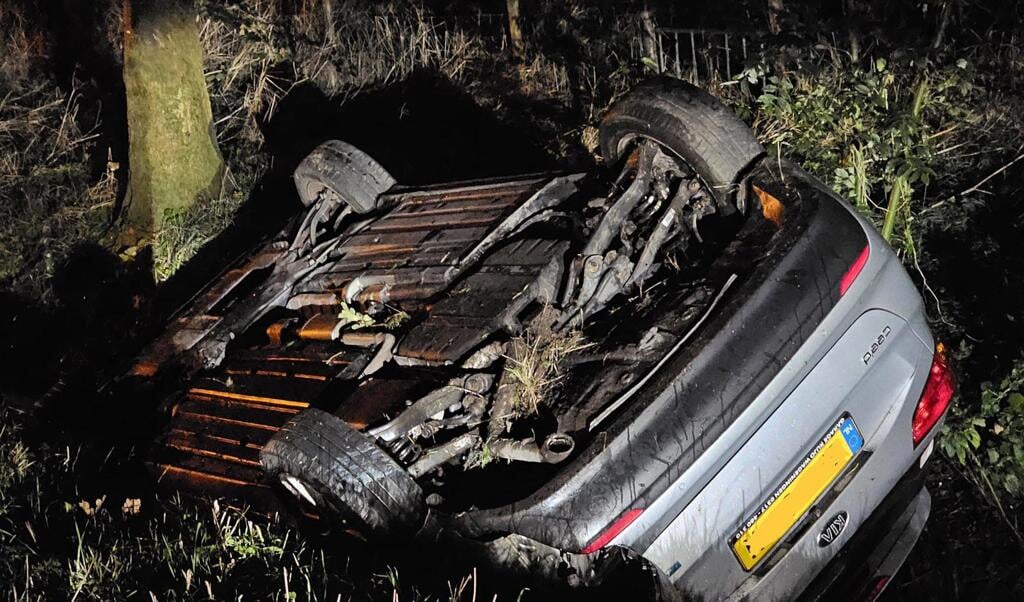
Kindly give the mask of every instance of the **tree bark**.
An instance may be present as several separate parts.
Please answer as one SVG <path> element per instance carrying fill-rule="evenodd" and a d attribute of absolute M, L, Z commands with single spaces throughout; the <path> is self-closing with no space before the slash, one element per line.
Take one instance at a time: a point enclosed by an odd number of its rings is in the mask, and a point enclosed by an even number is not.
<path fill-rule="evenodd" d="M 130 27 L 125 32 L 123 75 L 126 93 L 129 142 L 129 198 L 126 224 L 141 238 L 157 232 L 167 215 L 184 210 L 201 198 L 219 195 L 224 172 L 224 162 L 217 145 L 212 122 L 212 112 L 203 69 L 203 59 L 194 6 L 181 0 L 135 0 L 125 4 L 132 9 Z"/>
<path fill-rule="evenodd" d="M 524 57 L 525 50 L 521 26 L 520 4 L 518 0 L 506 0 L 509 34 L 513 51 L 516 57 L 520 59 Z"/>

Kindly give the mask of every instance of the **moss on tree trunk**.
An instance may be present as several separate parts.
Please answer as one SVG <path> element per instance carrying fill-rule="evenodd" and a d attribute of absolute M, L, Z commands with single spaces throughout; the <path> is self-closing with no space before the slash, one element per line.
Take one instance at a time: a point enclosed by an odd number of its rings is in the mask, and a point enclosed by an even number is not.
<path fill-rule="evenodd" d="M 136 0 L 131 3 L 131 27 L 125 32 L 124 67 L 129 137 L 130 196 L 127 211 L 128 226 L 143 237 L 159 230 L 165 216 L 188 208 L 201 198 L 219 194 L 225 167 L 213 131 L 211 106 L 203 70 L 203 58 L 194 6 L 179 0 Z"/>

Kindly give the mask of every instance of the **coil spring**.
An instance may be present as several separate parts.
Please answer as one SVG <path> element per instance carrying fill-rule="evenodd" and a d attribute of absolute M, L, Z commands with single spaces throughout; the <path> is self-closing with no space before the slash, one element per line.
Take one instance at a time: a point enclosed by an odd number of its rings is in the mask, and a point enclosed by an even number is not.
<path fill-rule="evenodd" d="M 390 455 L 400 463 L 405 466 L 411 465 L 421 455 L 421 447 L 407 437 L 403 436 L 389 442 L 383 443 L 383 445 Z"/>

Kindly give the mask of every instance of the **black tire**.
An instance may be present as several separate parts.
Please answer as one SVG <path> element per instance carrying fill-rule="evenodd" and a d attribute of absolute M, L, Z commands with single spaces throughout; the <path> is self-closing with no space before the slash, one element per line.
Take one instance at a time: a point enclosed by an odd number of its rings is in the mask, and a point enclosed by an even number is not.
<path fill-rule="evenodd" d="M 423 492 L 412 477 L 369 438 L 333 415 L 317 409 L 307 409 L 294 417 L 265 445 L 260 455 L 264 471 L 273 479 L 281 482 L 288 476 L 299 480 L 315 498 L 315 509 L 322 515 L 327 507 L 348 525 L 369 538 L 396 537 L 410 534 L 421 526 L 424 515 Z"/>
<path fill-rule="evenodd" d="M 603 119 L 599 131 L 601 153 L 607 165 L 621 160 L 633 140 L 639 137 L 651 139 L 676 154 L 687 163 L 706 184 L 723 213 L 732 213 L 737 203 L 736 193 L 742 178 L 756 160 L 764 154 L 764 149 L 757 141 L 749 127 L 721 102 L 706 92 L 684 81 L 667 77 L 658 77 L 642 83 L 613 105 Z M 742 208 L 743 198 L 738 204 Z"/>
<path fill-rule="evenodd" d="M 344 201 L 357 213 L 367 213 L 376 209 L 379 196 L 396 184 L 396 180 L 383 167 L 367 154 L 348 143 L 338 140 L 330 140 L 320 145 L 304 158 L 294 172 L 293 179 L 303 206 L 311 206 L 325 189 L 333 192 Z"/>

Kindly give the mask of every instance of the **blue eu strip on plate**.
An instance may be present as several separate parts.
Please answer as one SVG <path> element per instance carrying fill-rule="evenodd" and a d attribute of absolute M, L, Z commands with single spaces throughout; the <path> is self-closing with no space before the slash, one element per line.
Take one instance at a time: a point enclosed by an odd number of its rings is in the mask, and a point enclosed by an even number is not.
<path fill-rule="evenodd" d="M 840 430 L 852 453 L 857 453 L 862 447 L 864 442 L 862 436 L 858 431 L 851 418 L 846 418 L 841 425 Z"/>

